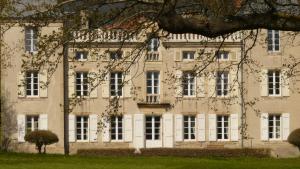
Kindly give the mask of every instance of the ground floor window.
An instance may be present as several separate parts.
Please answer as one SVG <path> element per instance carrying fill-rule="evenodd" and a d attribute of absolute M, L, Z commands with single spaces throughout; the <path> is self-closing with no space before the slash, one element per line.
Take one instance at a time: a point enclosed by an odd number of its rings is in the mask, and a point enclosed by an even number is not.
<path fill-rule="evenodd" d="M 195 118 L 196 120 L 195 116 L 184 116 L 184 139 L 187 140 L 195 140 Z"/>
<path fill-rule="evenodd" d="M 229 123 L 229 116 L 220 115 L 218 116 L 217 117 L 217 139 L 221 141 L 224 140 L 228 140 L 228 131 L 229 127 L 228 129 Z"/>
<path fill-rule="evenodd" d="M 76 119 L 76 139 L 79 141 L 84 141 L 88 140 L 88 116 L 77 116 Z"/>
<path fill-rule="evenodd" d="M 33 131 L 38 130 L 38 126 L 39 116 L 37 115 L 28 115 L 30 116 L 26 116 L 26 133 L 32 132 Z"/>
<path fill-rule="evenodd" d="M 269 115 L 268 121 L 269 127 L 269 139 L 280 139 L 281 137 L 280 133 L 281 123 L 281 116 L 279 115 Z"/>
<path fill-rule="evenodd" d="M 122 116 L 114 116 L 112 117 L 111 118 L 111 140 L 122 140 L 123 138 L 123 123 L 122 119 L 123 120 Z"/>
<path fill-rule="evenodd" d="M 160 116 L 146 116 L 146 140 L 159 140 L 160 138 L 160 132 L 161 120 Z"/>

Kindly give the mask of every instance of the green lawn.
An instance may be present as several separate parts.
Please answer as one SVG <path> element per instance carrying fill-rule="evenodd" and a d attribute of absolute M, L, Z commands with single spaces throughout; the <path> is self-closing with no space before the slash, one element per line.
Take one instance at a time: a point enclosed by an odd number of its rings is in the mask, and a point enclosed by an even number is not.
<path fill-rule="evenodd" d="M 300 158 L 292 159 L 278 159 L 266 158 L 262 159 L 256 158 L 195 158 L 161 157 L 93 157 L 71 156 L 66 157 L 62 155 L 42 155 L 30 154 L 0 153 L 0 169 L 71 169 L 300 169 Z"/>

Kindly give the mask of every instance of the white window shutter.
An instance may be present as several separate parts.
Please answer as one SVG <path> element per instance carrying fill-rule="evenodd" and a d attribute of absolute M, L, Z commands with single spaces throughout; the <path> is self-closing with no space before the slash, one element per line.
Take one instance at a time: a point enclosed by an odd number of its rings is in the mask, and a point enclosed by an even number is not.
<path fill-rule="evenodd" d="M 39 130 L 48 130 L 48 115 L 46 114 L 40 114 L 39 117 L 39 122 L 38 126 Z"/>
<path fill-rule="evenodd" d="M 69 98 L 71 98 L 75 96 L 75 72 L 73 70 L 69 69 L 69 75 L 68 73 L 69 78 L 68 76 L 69 89 L 68 94 L 69 92 Z"/>
<path fill-rule="evenodd" d="M 268 70 L 266 69 L 262 69 L 261 72 L 260 79 L 261 81 L 260 86 L 260 90 L 261 96 L 268 96 L 268 76 L 267 78 L 268 74 L 267 76 Z"/>
<path fill-rule="evenodd" d="M 103 117 L 102 120 L 103 125 L 102 128 L 103 126 L 102 131 L 102 142 L 109 142 L 110 140 L 110 121 L 107 117 Z"/>
<path fill-rule="evenodd" d="M 179 142 L 182 141 L 183 141 L 183 115 L 181 114 L 176 114 L 175 117 L 175 131 L 176 129 L 175 134 L 175 141 Z"/>
<path fill-rule="evenodd" d="M 209 141 L 216 141 L 216 114 L 209 114 L 208 118 L 209 122 Z"/>
<path fill-rule="evenodd" d="M 175 86 L 175 97 L 182 97 L 183 92 L 182 89 L 182 71 L 180 70 L 176 70 L 175 79 L 176 77 L 175 81 L 176 79 Z"/>
<path fill-rule="evenodd" d="M 98 92 L 98 78 L 96 70 L 91 70 L 93 71 L 90 71 L 88 75 L 89 77 L 88 76 L 90 83 L 89 81 L 90 98 L 97 98 Z"/>
<path fill-rule="evenodd" d="M 198 122 L 197 120 L 198 128 L 198 141 L 205 141 L 205 133 L 206 135 L 205 130 L 205 124 L 206 126 L 205 121 L 205 114 L 203 113 L 199 114 L 197 114 L 197 116 Z"/>
<path fill-rule="evenodd" d="M 75 142 L 75 123 L 76 123 L 75 119 L 75 115 L 71 114 L 69 114 L 69 142 Z"/>
<path fill-rule="evenodd" d="M 90 114 L 89 117 L 89 136 L 90 142 L 97 142 L 98 140 L 97 136 L 98 126 L 98 118 L 97 114 Z"/>
<path fill-rule="evenodd" d="M 18 142 L 25 142 L 24 138 L 25 136 L 25 125 L 26 119 L 24 118 L 26 118 L 24 114 L 18 114 L 17 117 L 18 133 Z"/>
<path fill-rule="evenodd" d="M 180 51 L 176 51 L 175 53 L 175 57 L 174 60 L 177 61 L 181 61 L 182 59 L 181 52 Z"/>
<path fill-rule="evenodd" d="M 205 97 L 205 81 L 204 76 L 197 76 L 196 79 L 196 93 L 197 97 Z"/>
<path fill-rule="evenodd" d="M 268 113 L 261 113 L 261 118 L 260 116 L 261 120 L 261 140 L 266 141 L 268 141 L 269 137 L 268 139 Z"/>
<path fill-rule="evenodd" d="M 238 128 L 239 130 L 238 121 L 238 115 L 237 113 L 235 114 L 231 114 L 230 117 L 230 129 L 231 141 L 238 141 L 239 137 L 239 132 Z"/>
<path fill-rule="evenodd" d="M 25 73 L 21 72 L 19 72 L 18 77 L 18 85 L 17 83 L 18 87 L 18 97 L 24 97 L 26 96 L 25 91 Z"/>
<path fill-rule="evenodd" d="M 47 70 L 42 70 L 39 74 L 39 88 L 40 86 L 39 91 L 40 98 L 41 97 L 47 97 L 48 93 L 48 90 L 47 79 L 48 81 L 47 77 L 48 79 L 47 74 Z"/>
<path fill-rule="evenodd" d="M 288 137 L 290 133 L 290 113 L 283 113 L 282 116 L 282 138 L 283 140 L 287 140 Z"/>
<path fill-rule="evenodd" d="M 163 114 L 163 147 L 169 147 L 169 148 L 173 147 L 174 142 L 173 141 L 173 114 L 171 113 L 167 113 Z"/>
<path fill-rule="evenodd" d="M 110 93 L 109 86 L 109 79 L 110 73 L 107 73 L 104 78 L 102 85 L 101 84 L 102 90 L 102 97 L 104 98 L 108 98 L 109 96 L 109 91 Z"/>
<path fill-rule="evenodd" d="M 281 86 L 282 96 L 290 96 L 289 82 L 288 71 L 287 69 L 283 69 L 281 75 Z"/>
<path fill-rule="evenodd" d="M 130 72 L 129 72 L 125 74 L 124 82 L 125 80 L 125 82 L 123 90 L 124 92 L 124 97 L 131 97 L 131 92 L 132 84 Z"/>
<path fill-rule="evenodd" d="M 208 92 L 208 97 L 215 97 L 216 95 L 216 74 L 213 72 L 211 72 L 208 77 L 208 90 L 207 94 Z"/>
<path fill-rule="evenodd" d="M 127 142 L 132 142 L 133 131 L 132 122 L 132 115 L 130 114 L 125 114 L 124 117 L 124 141 Z"/>
<path fill-rule="evenodd" d="M 139 149 L 140 148 L 144 148 L 145 146 L 145 137 L 144 139 L 145 135 L 144 133 L 145 131 L 145 123 L 144 114 L 134 114 L 134 139 L 133 143 L 134 147 Z"/>
<path fill-rule="evenodd" d="M 239 88 L 238 77 L 238 73 L 237 71 L 233 69 L 233 70 L 230 71 L 229 78 L 229 88 L 230 96 L 233 97 L 238 97 L 239 95 Z"/>

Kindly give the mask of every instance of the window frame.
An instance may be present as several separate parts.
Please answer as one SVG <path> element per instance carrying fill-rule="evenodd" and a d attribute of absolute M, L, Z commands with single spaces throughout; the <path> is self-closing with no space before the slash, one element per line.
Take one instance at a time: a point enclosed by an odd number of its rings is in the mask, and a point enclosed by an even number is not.
<path fill-rule="evenodd" d="M 216 96 L 221 97 L 228 97 L 229 95 L 229 84 L 230 86 L 229 81 L 229 72 L 227 71 L 219 71 L 217 72 L 216 73 L 216 83 L 215 88 Z M 221 93 L 219 96 L 218 91 L 221 91 Z M 227 80 L 227 83 L 226 83 L 223 81 Z M 218 82 L 220 78 L 220 83 L 218 83 Z M 218 88 L 219 85 L 222 88 Z M 218 76 L 221 75 L 220 77 Z M 227 77 L 224 76 L 226 75 Z M 226 91 L 226 95 L 225 93 Z"/>
<path fill-rule="evenodd" d="M 146 94 L 149 95 L 160 95 L 160 72 L 158 71 L 147 71 L 146 74 Z M 155 75 L 157 72 L 158 77 L 159 78 L 155 79 Z M 148 85 L 148 80 L 152 82 L 151 83 L 149 87 Z M 151 88 L 151 92 L 149 94 L 148 89 L 150 87 Z M 157 86 L 155 86 L 155 80 L 159 81 L 157 82 Z M 148 74 L 151 74 L 151 78 L 148 78 Z M 157 88 L 157 93 L 155 93 L 155 88 Z"/>
<path fill-rule="evenodd" d="M 123 116 L 112 116 L 110 121 L 110 137 L 112 142 L 123 142 L 124 140 L 124 120 Z M 119 133 L 119 128 L 121 128 L 122 133 Z M 115 128 L 115 133 L 113 133 L 113 128 Z M 119 126 L 119 122 L 121 121 L 121 126 Z M 115 135 L 115 138 L 113 139 L 112 135 Z M 119 136 L 120 134 L 122 138 L 120 140 Z M 115 125 L 113 127 L 113 121 Z M 119 119 L 120 117 L 121 119 L 121 120 Z"/>
<path fill-rule="evenodd" d="M 119 50 L 114 50 L 116 51 L 109 51 L 109 59 L 114 61 L 119 60 L 121 60 L 123 57 L 123 51 Z M 115 58 L 112 57 L 113 55 L 114 57 Z"/>
<path fill-rule="evenodd" d="M 26 115 L 25 118 L 26 116 L 26 120 L 25 133 L 29 133 L 29 130 L 30 132 L 39 130 L 39 115 Z M 29 127 L 28 126 L 29 122 L 31 126 L 30 125 L 30 130 Z"/>
<path fill-rule="evenodd" d="M 196 116 L 194 115 L 184 115 L 183 118 L 183 137 L 184 141 L 196 141 L 196 125 L 197 127 Z M 188 132 L 186 133 L 185 131 L 186 127 Z M 189 138 L 185 138 L 186 134 L 188 137 Z M 195 125 L 193 126 L 192 127 L 192 122 Z M 192 138 L 192 135 L 194 135 L 194 138 Z M 184 125 L 187 124 L 187 126 Z M 187 117 L 187 122 L 186 120 Z"/>
<path fill-rule="evenodd" d="M 268 92 L 268 96 L 275 97 L 280 97 L 282 94 L 281 88 L 282 88 L 281 82 L 282 80 L 281 70 L 268 70 L 267 77 L 267 84 Z M 279 82 L 276 82 L 276 73 L 278 73 L 278 76 Z M 270 85 L 272 85 L 272 90 L 273 88 L 272 92 L 274 93 L 270 93 Z M 276 91 L 278 88 L 279 93 L 277 94 L 276 95 Z M 270 83 L 270 77 L 272 77 L 272 81 Z M 280 85 L 279 86 L 277 89 L 276 84 Z M 272 76 L 270 76 L 270 73 L 272 73 Z"/>
<path fill-rule="evenodd" d="M 110 76 L 109 83 L 109 91 L 110 97 L 123 97 L 124 95 L 124 90 L 123 92 L 124 88 L 124 72 L 118 71 L 114 71 L 116 72 L 111 72 L 109 78 Z M 112 89 L 112 85 L 115 85 L 114 89 L 113 91 Z M 114 79 L 114 84 L 112 84 L 112 79 Z M 121 84 L 119 84 L 119 80 L 121 79 Z M 114 74 L 114 78 L 111 77 L 113 77 L 112 74 Z M 121 77 L 119 77 L 119 74 L 121 74 Z M 121 92 L 120 96 L 119 93 L 119 92 Z M 114 91 L 114 95 L 112 92 Z"/>
<path fill-rule="evenodd" d="M 82 116 L 80 115 L 78 116 L 76 116 L 76 126 L 75 124 L 76 130 L 75 128 L 76 135 L 75 133 L 76 142 L 88 142 L 89 140 L 89 132 L 90 128 L 89 119 L 90 121 L 89 116 L 83 115 Z M 78 118 L 80 118 L 80 135 L 81 139 L 78 139 L 78 125 L 77 127 L 78 122 Z M 87 123 L 86 133 L 84 133 L 84 128 L 85 118 L 87 119 L 86 123 Z M 84 139 L 84 135 L 86 134 L 86 139 Z"/>
<path fill-rule="evenodd" d="M 161 116 L 155 115 L 149 115 L 151 116 L 146 116 L 145 119 L 145 140 L 148 141 L 155 141 L 163 139 L 160 137 L 162 137 L 161 133 L 162 127 L 162 121 L 161 123 L 162 119 Z M 151 130 L 151 133 L 149 133 L 148 134 L 147 129 Z M 158 128 L 155 124 L 159 123 L 159 127 Z M 147 127 L 147 123 L 148 124 L 152 125 L 149 127 Z M 150 120 L 152 121 L 147 121 L 148 118 L 152 119 Z M 147 136 L 151 136 L 151 138 L 147 138 Z M 156 139 L 155 135 L 156 137 L 158 134 L 158 138 Z M 159 120 L 156 119 L 159 118 Z M 156 132 L 157 131 L 159 132 Z"/>
<path fill-rule="evenodd" d="M 280 32 L 279 30 L 267 30 L 267 50 L 268 52 L 277 53 L 275 52 L 280 52 Z M 276 35 L 278 35 L 278 48 L 276 51 Z M 270 51 L 269 47 L 270 45 L 272 49 Z M 271 31 L 271 33 L 269 32 Z"/>
<path fill-rule="evenodd" d="M 229 141 L 230 137 L 230 120 L 229 115 L 217 115 L 216 120 L 216 135 L 217 141 Z M 218 129 L 221 128 L 221 133 L 219 133 Z M 225 128 L 227 128 L 227 133 L 225 133 Z M 220 135 L 218 134 L 221 134 L 221 138 L 217 137 Z M 219 121 L 219 117 L 221 117 L 221 121 Z M 219 122 L 221 123 L 221 126 L 219 126 Z M 227 126 L 225 126 L 225 124 L 227 121 Z M 225 137 L 227 134 L 227 140 Z"/>
<path fill-rule="evenodd" d="M 38 28 L 36 27 L 30 26 L 26 26 L 25 29 L 25 52 L 34 53 L 36 53 L 38 51 L 37 48 L 38 32 Z M 28 45 L 27 43 L 28 40 L 31 43 Z M 29 46 L 30 50 L 27 50 L 27 45 L 28 47 Z M 29 37 L 27 39 L 27 35 L 29 34 Z M 28 32 L 29 30 L 29 33 Z"/>
<path fill-rule="evenodd" d="M 216 54 L 216 59 L 219 61 L 229 61 L 230 59 L 229 58 L 230 54 L 229 56 L 230 52 L 229 51 L 225 51 L 221 50 L 223 51 L 217 51 Z M 225 59 L 224 57 L 226 53 L 227 58 Z"/>
<path fill-rule="evenodd" d="M 40 93 L 40 84 L 39 80 L 40 82 L 39 72 L 37 71 L 27 71 L 25 74 L 25 83 L 26 89 L 25 87 L 26 92 L 24 93 L 26 93 L 26 97 L 31 98 L 35 98 L 39 97 Z M 28 90 L 28 85 L 27 80 L 30 79 L 30 87 Z M 37 79 L 37 83 L 34 83 L 34 79 L 36 78 Z M 29 95 L 28 96 L 27 91 L 30 91 L 31 94 Z M 34 88 L 35 84 L 37 85 L 37 89 Z M 37 93 L 35 96 L 34 91 L 37 91 Z M 30 74 L 30 77 L 26 75 Z M 36 77 L 34 76 L 36 73 Z"/>
<path fill-rule="evenodd" d="M 270 141 L 275 141 L 282 140 L 282 115 L 280 114 L 269 114 L 268 119 L 268 137 Z M 272 127 L 273 131 L 272 133 L 272 137 L 270 137 L 270 120 L 272 117 Z M 279 126 L 277 126 L 276 122 L 279 121 Z M 279 137 L 276 136 L 276 134 L 279 134 Z M 279 129 L 279 131 L 276 131 L 276 129 Z M 278 117 L 280 119 L 275 119 Z"/>
<path fill-rule="evenodd" d="M 148 52 L 158 52 L 158 50 L 159 52 L 160 42 L 158 37 L 154 37 L 150 39 L 148 45 Z M 156 47 L 154 41 L 158 42 L 157 43 L 157 45 Z"/>
<path fill-rule="evenodd" d="M 75 74 L 75 91 L 76 97 L 88 97 L 89 93 L 89 89 L 88 74 L 90 74 L 86 71 L 77 71 Z M 77 80 L 79 79 L 80 81 L 80 82 L 78 85 Z M 77 87 L 80 86 L 80 90 L 77 90 Z M 77 78 L 78 76 L 78 74 L 80 74 L 80 78 Z M 84 89 L 85 85 L 87 89 L 85 91 Z M 78 92 L 80 92 L 80 95 L 78 95 Z M 86 77 L 83 76 L 86 75 Z M 86 91 L 86 95 L 85 93 Z"/>
<path fill-rule="evenodd" d="M 75 60 L 78 61 L 87 61 L 88 59 L 88 52 L 86 51 L 76 51 L 75 54 Z M 77 56 L 79 53 L 81 57 L 79 57 L 81 58 L 77 58 Z M 84 58 L 81 56 L 85 56 L 87 58 Z"/>
<path fill-rule="evenodd" d="M 182 51 L 182 60 L 185 61 L 194 61 L 195 59 L 195 57 L 196 51 L 194 51 L 188 50 L 190 51 L 186 50 L 188 51 Z M 186 55 L 184 54 L 187 54 L 187 58 L 185 58 Z M 193 58 L 191 58 L 191 53 L 192 55 Z"/>
<path fill-rule="evenodd" d="M 194 72 L 190 72 L 186 71 L 187 72 L 183 72 L 182 84 L 183 92 L 183 97 L 196 97 L 196 76 L 192 73 Z M 187 91 L 187 95 L 186 96 L 185 91 Z"/>

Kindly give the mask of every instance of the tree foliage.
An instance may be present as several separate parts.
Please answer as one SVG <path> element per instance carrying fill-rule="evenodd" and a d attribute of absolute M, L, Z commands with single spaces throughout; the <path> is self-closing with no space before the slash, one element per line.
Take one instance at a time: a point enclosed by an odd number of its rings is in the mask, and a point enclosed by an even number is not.
<path fill-rule="evenodd" d="M 46 153 L 46 146 L 57 142 L 59 141 L 57 135 L 50 131 L 44 130 L 38 130 L 30 132 L 25 135 L 25 141 L 35 144 L 38 151 L 40 154 L 42 151 L 42 146 L 44 146 L 44 153 Z"/>

